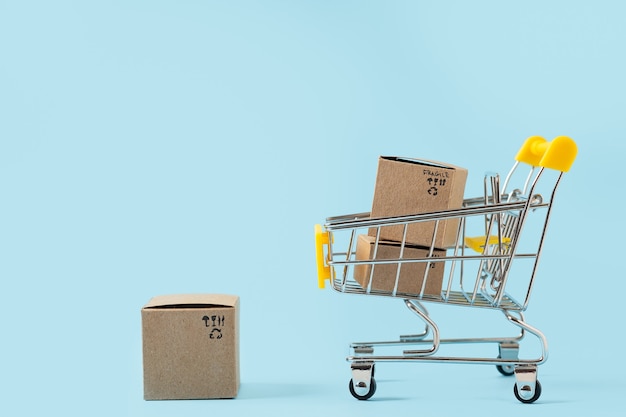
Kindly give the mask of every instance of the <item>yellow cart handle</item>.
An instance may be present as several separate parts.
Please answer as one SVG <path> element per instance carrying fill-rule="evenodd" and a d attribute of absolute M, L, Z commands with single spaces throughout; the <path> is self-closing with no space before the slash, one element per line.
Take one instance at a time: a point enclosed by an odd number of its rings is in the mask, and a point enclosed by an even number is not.
<path fill-rule="evenodd" d="M 316 259 L 317 263 L 318 285 L 321 289 L 325 288 L 325 280 L 330 280 L 331 276 L 330 266 L 326 265 L 324 255 L 324 245 L 329 245 L 330 237 L 330 232 L 323 230 L 321 225 L 317 224 L 315 226 Z"/>
<path fill-rule="evenodd" d="M 572 139 L 566 136 L 559 136 L 555 138 L 550 142 L 540 136 L 533 136 L 528 138 L 522 146 L 515 158 L 517 161 L 526 163 L 532 166 L 537 166 L 556 170 L 566 172 L 570 169 L 577 155 L 577 145 Z"/>

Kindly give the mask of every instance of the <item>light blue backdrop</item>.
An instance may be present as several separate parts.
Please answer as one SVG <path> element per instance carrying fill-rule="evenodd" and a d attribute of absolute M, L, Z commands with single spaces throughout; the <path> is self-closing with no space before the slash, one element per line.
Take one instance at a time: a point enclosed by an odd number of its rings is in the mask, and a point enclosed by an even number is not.
<path fill-rule="evenodd" d="M 425 415 L 479 414 L 487 410 L 515 415 L 622 415 L 624 383 L 622 300 L 624 291 L 621 251 L 626 108 L 625 7 L 620 1 L 169 1 L 26 1 L 0 1 L 0 343 L 0 415 L 114 415 L 179 416 L 228 414 L 369 415 L 415 412 Z M 536 405 L 524 406 L 512 397 L 512 380 L 499 376 L 493 367 L 438 365 L 390 365 L 377 368 L 378 392 L 370 402 L 357 402 L 348 393 L 349 366 L 344 360 L 350 341 L 391 337 L 414 330 L 416 322 L 399 301 L 350 296 L 317 290 L 312 227 L 329 216 L 370 210 L 377 155 L 388 154 L 444 160 L 469 168 L 467 195 L 480 192 L 485 170 L 506 170 L 523 139 L 534 134 L 572 136 L 579 144 L 579 157 L 560 190 L 528 319 L 548 335 L 551 359 L 539 369 L 544 393 Z M 226 401 L 145 402 L 142 398 L 140 308 L 153 295 L 180 292 L 221 292 L 241 295 L 242 388 L 238 399 Z M 473 310 L 432 306 L 434 319 L 466 330 Z"/>

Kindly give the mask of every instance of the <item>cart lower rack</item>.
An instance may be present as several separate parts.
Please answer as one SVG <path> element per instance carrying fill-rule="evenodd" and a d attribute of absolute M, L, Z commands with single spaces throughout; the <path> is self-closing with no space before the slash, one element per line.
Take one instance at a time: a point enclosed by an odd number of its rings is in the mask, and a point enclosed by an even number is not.
<path fill-rule="evenodd" d="M 374 371 L 376 362 L 422 362 L 494 365 L 501 374 L 515 376 L 514 395 L 522 403 L 532 403 L 541 396 L 541 385 L 537 378 L 537 367 L 547 360 L 548 346 L 546 338 L 541 331 L 526 322 L 524 312 L 528 306 L 556 191 L 563 175 L 573 164 L 577 151 L 576 144 L 569 137 L 559 136 L 550 142 L 535 136 L 526 140 L 516 157 L 516 161 L 501 185 L 499 174 L 485 176 L 484 197 L 465 199 L 462 207 L 457 209 L 392 217 L 372 218 L 368 212 L 327 218 L 324 226 L 316 225 L 316 252 L 319 286 L 323 289 L 328 280 L 334 290 L 344 293 L 399 298 L 425 324 L 423 333 L 401 336 L 397 340 L 352 343 L 347 361 L 351 364 L 352 378 L 348 389 L 355 398 L 365 400 L 373 396 L 376 390 Z M 514 337 L 441 338 L 438 326 L 423 305 L 428 302 L 463 307 L 500 310 L 506 320 L 519 330 Z M 438 355 L 441 345 L 464 345 L 469 344 L 497 344 L 497 355 L 491 357 Z M 416 223 L 430 223 L 434 229 L 430 247 L 416 252 L 406 240 L 407 228 Z M 455 244 L 442 250 L 435 247 L 435 237 L 443 222 L 453 222 L 457 227 Z M 403 227 L 403 238 L 391 252 L 385 250 L 380 230 L 388 226 Z M 395 282 L 385 289 L 372 285 L 375 269 L 391 268 L 395 271 Z M 527 335 L 534 337 L 540 349 L 540 355 L 530 358 L 520 358 L 520 345 Z M 403 269 L 420 272 L 411 278 L 421 284 L 408 290 L 400 284 Z M 356 256 L 357 239 L 367 239 L 371 249 L 369 257 Z M 381 348 L 398 349 L 393 355 L 378 354 Z M 510 186 L 520 177 L 520 188 Z M 530 166 L 529 172 L 521 172 L 520 166 Z M 522 233 L 525 227 L 533 233 Z M 360 279 L 354 279 L 357 271 Z"/>

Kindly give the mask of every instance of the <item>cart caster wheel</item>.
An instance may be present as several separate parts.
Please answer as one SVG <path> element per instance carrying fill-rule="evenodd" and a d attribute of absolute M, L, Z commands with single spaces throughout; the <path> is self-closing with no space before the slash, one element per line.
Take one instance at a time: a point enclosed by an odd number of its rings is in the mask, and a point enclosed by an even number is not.
<path fill-rule="evenodd" d="M 517 384 L 514 384 L 514 395 L 520 402 L 528 404 L 535 402 L 540 396 L 542 391 L 541 386 L 538 380 L 535 383 L 535 393 L 531 396 L 524 395 L 526 387 L 529 392 L 531 390 L 527 386 L 522 388 L 522 393 L 520 393 L 518 389 Z"/>
<path fill-rule="evenodd" d="M 370 378 L 369 390 L 365 383 L 361 382 L 355 387 L 352 379 L 350 380 L 349 385 L 349 389 L 352 396 L 359 400 L 367 400 L 373 396 L 376 390 L 376 383 L 374 378 Z"/>
<path fill-rule="evenodd" d="M 519 350 L 519 344 L 516 342 L 501 342 L 499 345 L 499 352 L 498 359 L 505 359 L 512 362 L 518 360 Z M 504 376 L 511 376 L 515 374 L 515 365 L 503 363 L 504 364 L 496 365 L 497 370 Z"/>
<path fill-rule="evenodd" d="M 496 365 L 496 369 L 503 375 L 506 376 L 510 376 L 514 375 L 514 369 L 515 369 L 514 365 Z"/>

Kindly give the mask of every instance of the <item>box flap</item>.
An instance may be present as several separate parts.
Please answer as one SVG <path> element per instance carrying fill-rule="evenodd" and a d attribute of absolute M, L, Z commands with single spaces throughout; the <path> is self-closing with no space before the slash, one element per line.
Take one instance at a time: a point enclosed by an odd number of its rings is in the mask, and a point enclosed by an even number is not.
<path fill-rule="evenodd" d="M 386 156 L 381 156 L 380 158 L 389 160 L 394 161 L 402 162 L 411 163 L 429 166 L 438 168 L 459 170 L 464 171 L 467 169 L 451 164 L 432 160 L 413 158 L 408 157 Z"/>
<path fill-rule="evenodd" d="M 239 297 L 235 295 L 217 294 L 174 294 L 170 295 L 162 295 L 153 297 L 144 307 L 144 309 L 153 308 L 164 308 L 168 307 L 177 308 L 175 307 L 182 308 L 186 307 L 193 308 L 212 306 L 235 307 L 238 302 Z"/>
<path fill-rule="evenodd" d="M 364 234 L 359 234 L 358 239 L 369 245 L 372 245 L 376 242 L 376 237 Z M 395 247 L 400 248 L 402 242 L 380 239 L 378 244 L 381 246 L 391 246 Z M 405 248 L 429 250 L 429 248 L 422 245 L 413 244 L 409 242 L 405 242 Z"/>

